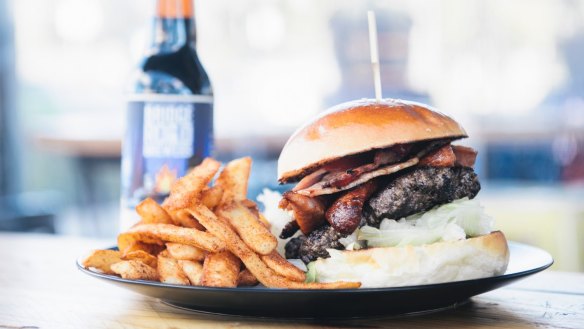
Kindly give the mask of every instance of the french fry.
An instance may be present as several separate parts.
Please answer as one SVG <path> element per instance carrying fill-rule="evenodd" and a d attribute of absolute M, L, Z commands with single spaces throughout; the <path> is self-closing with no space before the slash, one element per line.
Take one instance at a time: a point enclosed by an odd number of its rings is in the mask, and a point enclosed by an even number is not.
<path fill-rule="evenodd" d="M 173 213 L 173 220 L 177 226 L 180 226 L 189 228 L 193 228 L 198 230 L 201 231 L 205 230 L 203 226 L 186 211 L 182 209 L 178 210 Z"/>
<path fill-rule="evenodd" d="M 226 244 L 229 250 L 236 256 L 242 260 L 248 270 L 263 284 L 268 287 L 283 287 L 284 285 L 282 281 L 284 278 L 275 277 L 269 274 L 270 270 L 261 260 L 239 237 L 230 227 L 216 217 L 214 213 L 204 206 L 200 206 L 189 210 L 194 217 L 198 219 L 201 224 L 206 227 L 208 231 L 222 239 Z"/>
<path fill-rule="evenodd" d="M 210 158 L 205 158 L 201 164 L 194 168 L 186 175 L 175 182 L 171 188 L 170 194 L 163 203 L 162 207 L 170 213 L 172 213 L 176 210 L 187 208 L 199 200 L 203 189 L 205 188 L 212 179 L 220 167 L 222 163 Z"/>
<path fill-rule="evenodd" d="M 142 250 L 151 255 L 156 255 L 163 250 L 164 250 L 165 246 L 161 243 L 151 244 L 153 243 L 146 243 L 138 241 L 136 245 L 132 248 L 130 248 L 130 252 L 136 250 Z"/>
<path fill-rule="evenodd" d="M 277 246 L 277 239 L 254 215 L 249 209 L 239 202 L 230 202 L 232 203 L 222 205 L 217 212 L 218 216 L 222 219 L 227 220 L 247 245 L 256 252 L 263 255 L 269 255 Z"/>
<path fill-rule="evenodd" d="M 269 230 L 271 228 L 271 224 L 265 217 L 262 213 L 259 213 L 259 217 L 258 217 L 261 223 Z"/>
<path fill-rule="evenodd" d="M 189 285 L 190 281 L 183 271 L 179 266 L 177 260 L 159 255 L 158 258 L 158 266 L 157 268 L 160 282 L 172 284 L 185 285 Z"/>
<path fill-rule="evenodd" d="M 117 238 L 117 242 L 118 248 L 121 254 L 124 255 L 128 252 L 131 251 L 130 249 L 136 250 L 134 246 L 135 246 L 137 241 L 134 235 L 135 234 L 129 233 L 120 233 Z"/>
<path fill-rule="evenodd" d="M 111 269 L 111 265 L 122 261 L 120 252 L 112 250 L 94 250 L 82 263 L 86 269 L 90 268 L 95 268 L 106 274 L 115 274 L 115 272 Z"/>
<path fill-rule="evenodd" d="M 247 199 L 245 199 L 240 201 L 241 204 L 250 210 L 256 218 L 259 218 L 260 214 L 259 209 L 256 203 L 251 200 Z"/>
<path fill-rule="evenodd" d="M 277 275 L 269 268 L 265 264 L 239 237 L 230 227 L 216 217 L 214 213 L 204 206 L 201 205 L 197 207 L 189 210 L 194 217 L 198 219 L 201 224 L 206 227 L 208 231 L 220 238 L 224 241 L 228 249 L 244 263 L 246 267 L 264 286 L 272 288 L 314 289 L 348 289 L 360 287 L 360 282 L 342 282 L 320 283 L 304 283 L 292 281 Z"/>
<path fill-rule="evenodd" d="M 246 199 L 248 184 L 252 161 L 250 157 L 245 157 L 233 160 L 226 165 L 221 172 L 215 184 L 216 186 L 220 186 L 224 191 L 222 196 L 221 203 L 227 203 L 233 201 L 238 201 Z"/>
<path fill-rule="evenodd" d="M 304 282 L 306 279 L 306 275 L 305 273 L 282 257 L 277 251 L 278 250 L 273 250 L 270 254 L 266 255 L 260 255 L 260 257 L 265 264 L 277 274 L 286 278 L 292 281 L 300 282 Z"/>
<path fill-rule="evenodd" d="M 154 256 L 148 253 L 143 250 L 134 250 L 123 255 L 122 259 L 127 260 L 136 260 L 141 262 L 153 268 L 157 268 L 157 257 Z"/>
<path fill-rule="evenodd" d="M 203 266 L 201 263 L 189 260 L 178 260 L 177 262 L 185 274 L 188 278 L 191 284 L 197 286 L 201 285 L 201 277 L 203 273 Z"/>
<path fill-rule="evenodd" d="M 203 272 L 201 278 L 201 285 L 213 287 L 236 287 L 241 265 L 241 261 L 230 252 L 226 250 L 218 253 L 209 253 L 205 259 L 203 266 Z"/>
<path fill-rule="evenodd" d="M 158 275 L 157 270 L 139 260 L 125 260 L 111 265 L 111 270 L 125 279 L 136 280 L 147 280 L 154 281 L 158 280 Z"/>
<path fill-rule="evenodd" d="M 136 210 L 142 219 L 143 223 L 148 224 L 160 223 L 165 224 L 172 224 L 173 222 L 170 216 L 165 209 L 160 206 L 156 201 L 150 198 L 145 198 L 141 203 L 136 206 Z"/>
<path fill-rule="evenodd" d="M 166 243 L 167 250 L 169 255 L 173 258 L 179 260 L 183 260 L 204 261 L 206 256 L 207 252 L 199 248 L 193 246 L 177 243 Z"/>
<path fill-rule="evenodd" d="M 139 236 L 133 233 L 126 232 L 118 235 L 118 248 L 121 253 L 122 257 L 131 252 L 139 250 L 145 251 L 147 253 L 153 255 L 157 255 L 164 247 L 162 240 L 154 239 L 148 239 L 149 243 L 144 242 L 138 240 Z"/>
<path fill-rule="evenodd" d="M 210 209 L 213 209 L 220 204 L 224 191 L 224 190 L 221 186 L 217 185 L 214 186 L 209 188 L 204 189 L 202 192 L 201 199 L 201 203 Z"/>
<path fill-rule="evenodd" d="M 263 226 L 264 226 L 269 230 L 271 226 L 271 224 L 259 210 L 259 209 L 256 203 L 251 200 L 247 199 L 244 200 L 240 202 L 249 209 L 260 222 Z"/>
<path fill-rule="evenodd" d="M 254 286 L 258 284 L 259 283 L 257 279 L 249 270 L 245 269 L 241 271 L 240 272 L 238 276 L 238 282 L 237 286 Z"/>
<path fill-rule="evenodd" d="M 194 246 L 207 251 L 216 252 L 223 250 L 225 246 L 223 242 L 215 236 L 209 233 L 190 228 L 185 228 L 167 224 L 146 224 L 131 228 L 129 232 L 136 234 L 136 238 L 139 240 L 146 240 L 159 239 L 168 242 L 174 242 Z"/>
<path fill-rule="evenodd" d="M 270 222 L 266 219 L 264 215 L 260 212 L 258 207 L 256 203 L 254 201 L 247 199 L 241 201 L 241 205 L 242 204 L 251 211 L 254 215 L 265 227 L 269 229 L 271 226 Z"/>

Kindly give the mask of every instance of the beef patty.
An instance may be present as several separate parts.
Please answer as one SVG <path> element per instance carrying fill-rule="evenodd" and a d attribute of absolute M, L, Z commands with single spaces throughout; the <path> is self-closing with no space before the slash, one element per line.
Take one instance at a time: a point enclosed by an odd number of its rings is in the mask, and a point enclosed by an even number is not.
<path fill-rule="evenodd" d="M 435 206 L 451 202 L 464 197 L 474 198 L 480 190 L 480 184 L 477 176 L 471 167 L 448 167 L 444 168 L 430 167 L 420 167 L 409 171 L 391 180 L 379 189 L 368 201 L 365 205 L 363 212 L 369 226 L 378 227 L 381 221 L 386 218 L 393 219 L 399 219 L 419 212 L 426 211 Z"/>
<path fill-rule="evenodd" d="M 286 252 L 286 258 L 299 258 L 306 264 L 318 258 L 328 258 L 329 254 L 326 249 L 337 249 L 341 250 L 345 248 L 339 241 L 344 235 L 334 230 L 329 224 L 325 224 L 325 225 L 313 231 L 306 237 L 297 237 L 290 240 L 285 246 Z"/>
<path fill-rule="evenodd" d="M 435 206 L 451 202 L 464 197 L 474 198 L 481 188 L 477 177 L 472 168 L 464 167 L 448 167 L 444 168 L 428 167 L 417 167 L 390 177 L 386 183 L 379 188 L 365 204 L 361 225 L 367 224 L 378 228 L 381 221 L 386 218 L 393 219 L 399 219 L 419 212 L 428 210 Z M 286 258 L 300 258 L 303 262 L 308 263 L 320 257 L 325 258 L 330 257 L 326 249 L 344 249 L 343 245 L 338 240 L 344 236 L 336 231 L 328 224 L 312 232 L 305 238 L 297 238 L 290 240 L 286 246 Z"/>

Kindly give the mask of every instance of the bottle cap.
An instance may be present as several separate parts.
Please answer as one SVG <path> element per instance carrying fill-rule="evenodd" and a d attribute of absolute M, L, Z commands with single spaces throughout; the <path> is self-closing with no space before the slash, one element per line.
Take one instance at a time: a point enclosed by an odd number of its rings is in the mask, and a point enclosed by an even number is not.
<path fill-rule="evenodd" d="M 193 16 L 193 4 L 192 0 L 158 0 L 157 7 L 156 16 L 163 18 L 189 18 Z"/>

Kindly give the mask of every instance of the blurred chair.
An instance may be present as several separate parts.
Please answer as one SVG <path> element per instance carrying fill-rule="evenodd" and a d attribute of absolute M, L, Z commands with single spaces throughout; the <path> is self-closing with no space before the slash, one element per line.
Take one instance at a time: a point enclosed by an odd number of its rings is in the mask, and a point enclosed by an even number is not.
<path fill-rule="evenodd" d="M 81 227 L 78 234 L 93 236 L 111 236 L 117 232 L 119 215 L 110 213 L 110 208 L 119 201 L 121 140 L 118 138 L 93 135 L 90 129 L 84 131 L 61 131 L 57 129 L 49 130 L 30 136 L 39 151 L 65 159 L 71 163 L 73 171 L 60 174 L 71 175 L 73 182 L 72 190 L 63 189 L 69 203 L 65 208 L 77 214 L 72 216 L 75 223 L 67 222 L 68 218 L 64 218 L 62 213 L 57 220 L 59 228 L 65 228 L 68 232 L 70 227 L 63 227 L 73 225 Z M 90 122 L 94 125 L 104 127 L 103 123 Z"/>
<path fill-rule="evenodd" d="M 0 231 L 23 232 L 52 233 L 56 233 L 55 220 L 55 208 L 59 205 L 58 199 L 54 193 L 46 192 L 32 192 L 15 195 L 0 197 Z"/>

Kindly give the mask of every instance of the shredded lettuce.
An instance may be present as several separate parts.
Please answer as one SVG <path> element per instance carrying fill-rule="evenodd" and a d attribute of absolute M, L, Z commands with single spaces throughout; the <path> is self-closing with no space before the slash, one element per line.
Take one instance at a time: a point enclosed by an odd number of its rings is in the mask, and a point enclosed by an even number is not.
<path fill-rule="evenodd" d="M 317 278 L 316 263 L 314 262 L 309 262 L 311 263 L 307 264 L 307 269 L 305 282 L 308 283 L 317 282 Z"/>
<path fill-rule="evenodd" d="M 399 220 L 385 219 L 381 222 L 379 229 L 369 226 L 365 226 L 360 229 L 357 236 L 357 240 L 366 242 L 369 247 L 383 247 L 427 244 L 442 241 L 449 241 L 458 240 L 490 233 L 493 228 L 493 219 L 485 213 L 478 200 L 474 199 L 463 198 L 422 213 L 415 214 Z"/>
<path fill-rule="evenodd" d="M 346 237 L 340 238 L 339 241 L 345 248 L 345 250 L 358 250 L 362 248 L 364 248 L 363 247 L 358 239 L 358 230 L 355 230 L 352 234 Z"/>

